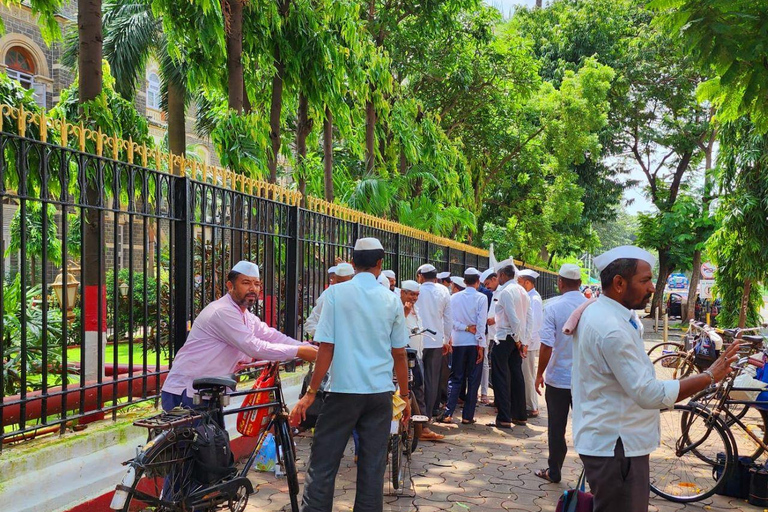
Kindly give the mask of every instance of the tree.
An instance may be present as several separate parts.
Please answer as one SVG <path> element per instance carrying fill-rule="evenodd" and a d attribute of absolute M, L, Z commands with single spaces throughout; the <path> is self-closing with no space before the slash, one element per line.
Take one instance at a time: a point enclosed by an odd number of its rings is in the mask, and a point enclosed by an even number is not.
<path fill-rule="evenodd" d="M 27 201 L 24 209 L 18 208 L 11 219 L 10 230 L 10 242 L 6 250 L 4 257 L 20 252 L 22 239 L 21 230 L 25 229 L 25 252 L 29 260 L 30 283 L 33 287 L 37 281 L 37 260 L 45 254 L 46 259 L 43 263 L 42 272 L 46 272 L 44 264 L 48 261 L 57 266 L 61 264 L 62 254 L 62 248 L 61 241 L 58 237 L 57 225 L 55 221 L 56 208 L 52 204 L 35 201 Z M 22 224 L 22 213 L 24 217 Z"/>
<path fill-rule="evenodd" d="M 720 142 L 718 187 L 722 194 L 719 199 L 718 214 L 721 224 L 708 243 L 709 250 L 718 266 L 715 277 L 717 292 L 723 301 L 718 321 L 721 325 L 745 327 L 747 323 L 751 326 L 759 324 L 759 308 L 762 303 L 759 284 L 768 281 L 768 268 L 765 264 L 768 259 L 768 245 L 764 244 L 768 236 L 768 204 L 765 199 L 768 195 L 768 135 L 761 133 L 761 129 L 745 118 L 722 125 Z"/>
<path fill-rule="evenodd" d="M 108 0 L 104 5 L 103 27 L 104 37 L 104 54 L 115 80 L 115 89 L 127 100 L 133 100 L 140 82 L 143 78 L 149 57 L 154 57 L 159 64 L 162 81 L 161 96 L 161 105 L 167 114 L 168 148 L 173 155 L 186 156 L 186 105 L 189 100 L 186 88 L 186 76 L 183 63 L 169 54 L 168 39 L 162 29 L 162 21 L 154 16 L 151 0 Z M 78 42 L 76 37 L 68 37 L 63 63 L 77 70 Z M 176 165 L 173 172 L 180 172 Z"/>
<path fill-rule="evenodd" d="M 708 75 L 710 79 L 700 84 L 698 90 L 700 99 L 711 101 L 717 110 L 717 119 L 721 122 L 735 121 L 742 116 L 749 116 L 755 130 L 761 133 L 768 131 L 768 61 L 765 54 L 768 43 L 768 33 L 765 29 L 768 24 L 768 10 L 763 2 L 757 1 L 699 0 L 654 0 L 648 5 L 661 13 L 657 21 L 672 37 L 680 39 L 683 49 L 702 74 Z"/>

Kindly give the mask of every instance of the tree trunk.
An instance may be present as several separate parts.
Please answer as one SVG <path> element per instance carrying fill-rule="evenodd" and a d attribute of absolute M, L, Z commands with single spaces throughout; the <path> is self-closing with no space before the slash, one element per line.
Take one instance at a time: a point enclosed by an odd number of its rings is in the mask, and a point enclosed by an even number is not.
<path fill-rule="evenodd" d="M 751 288 L 752 282 L 750 278 L 745 280 L 744 290 L 741 301 L 739 316 L 738 326 L 741 330 L 746 327 L 747 313 L 749 306 L 749 297 L 751 292 Z"/>
<path fill-rule="evenodd" d="M 333 172 L 333 118 L 329 107 L 327 105 L 325 111 L 323 143 L 324 153 L 324 186 L 325 200 L 332 203 L 334 199 L 334 188 L 332 172 Z"/>
<path fill-rule="evenodd" d="M 252 106 L 249 98 L 247 89 L 245 83 L 245 78 L 243 74 L 243 112 L 247 114 L 250 114 L 252 110 Z"/>
<path fill-rule="evenodd" d="M 535 7 L 538 8 L 542 8 L 542 0 L 536 0 Z"/>
<path fill-rule="evenodd" d="M 686 313 L 683 323 L 689 322 L 695 319 L 695 307 L 697 292 L 699 286 L 701 269 L 701 249 L 694 250 L 692 269 L 692 276 L 689 285 Z"/>
<path fill-rule="evenodd" d="M 302 196 L 306 193 L 306 171 L 304 164 L 307 152 L 306 140 L 312 129 L 313 123 L 309 116 L 309 103 L 307 97 L 300 92 L 297 115 L 296 141 L 297 157 L 297 165 L 299 172 L 298 189 Z"/>
<path fill-rule="evenodd" d="M 659 251 L 659 272 L 651 307 L 650 316 L 653 317 L 656 310 L 656 308 L 661 308 L 666 282 L 669 276 L 670 271 L 668 261 L 668 255 L 663 251 Z"/>
<path fill-rule="evenodd" d="M 272 91 L 270 115 L 270 138 L 272 151 L 268 158 L 269 178 L 269 183 L 277 183 L 277 161 L 281 143 L 280 137 L 282 100 L 283 88 L 283 78 L 285 71 L 285 66 L 282 60 L 281 54 L 278 46 L 275 46 L 275 66 L 276 70 L 272 82 Z"/>
<path fill-rule="evenodd" d="M 102 214 L 97 208 L 102 202 L 102 188 L 95 177 L 86 177 L 85 198 L 89 207 L 85 209 L 82 243 L 81 273 L 83 290 L 83 307 L 85 319 L 84 332 L 84 342 L 88 348 L 102 343 L 102 336 L 99 332 L 99 303 L 105 300 L 105 269 L 101 236 Z M 90 101 L 100 96 L 102 92 L 102 62 L 103 48 L 101 0 L 78 0 L 78 27 L 79 49 L 78 59 L 79 79 L 78 91 L 80 104 Z M 93 361 L 82 369 L 86 379 L 95 379 L 102 373 L 102 361 Z M 106 322 L 104 317 L 101 324 L 101 331 L 106 330 Z M 106 313 L 106 308 L 102 308 L 102 313 Z"/>
<path fill-rule="evenodd" d="M 177 84 L 170 80 L 167 85 L 168 131 L 168 138 L 169 150 L 173 155 L 182 156 L 186 155 L 185 99 L 186 93 L 184 84 Z M 173 173 L 179 176 L 183 174 L 179 166 L 174 164 L 173 169 Z"/>
<path fill-rule="evenodd" d="M 222 0 L 222 7 L 224 11 L 226 39 L 228 90 L 228 107 L 242 113 L 244 94 L 244 80 L 242 58 L 243 35 L 242 31 L 243 23 L 243 0 Z"/>
<path fill-rule="evenodd" d="M 369 175 L 373 174 L 375 167 L 375 132 L 376 114 L 373 102 L 369 100 L 366 104 L 366 170 Z"/>

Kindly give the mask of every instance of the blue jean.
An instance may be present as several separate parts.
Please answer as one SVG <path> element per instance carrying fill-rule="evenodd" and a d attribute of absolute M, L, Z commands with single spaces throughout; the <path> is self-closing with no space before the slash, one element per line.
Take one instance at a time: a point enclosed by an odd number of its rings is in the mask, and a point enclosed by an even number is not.
<path fill-rule="evenodd" d="M 165 391 L 161 391 L 161 406 L 163 411 L 167 412 L 175 408 L 180 406 L 184 408 L 191 409 L 195 408 L 192 398 L 188 397 L 186 390 L 180 395 L 173 394 Z"/>
<path fill-rule="evenodd" d="M 468 383 L 466 399 L 462 413 L 462 419 L 473 421 L 478 397 L 478 391 L 482 375 L 482 364 L 477 364 L 478 346 L 454 346 L 453 351 L 451 374 L 449 380 L 449 393 L 445 416 L 453 416 L 458 400 L 460 391 L 465 381 Z"/>

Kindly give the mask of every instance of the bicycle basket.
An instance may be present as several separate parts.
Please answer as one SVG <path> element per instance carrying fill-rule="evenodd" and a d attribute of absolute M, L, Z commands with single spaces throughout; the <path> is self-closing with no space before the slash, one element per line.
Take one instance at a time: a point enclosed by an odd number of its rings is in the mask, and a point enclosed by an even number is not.
<path fill-rule="evenodd" d="M 161 413 L 151 417 L 137 420 L 133 423 L 134 426 L 143 427 L 155 431 L 160 431 L 169 430 L 176 427 L 191 425 L 195 420 L 199 420 L 202 416 L 199 412 L 190 409 L 186 409 L 177 407 L 170 411 Z"/>

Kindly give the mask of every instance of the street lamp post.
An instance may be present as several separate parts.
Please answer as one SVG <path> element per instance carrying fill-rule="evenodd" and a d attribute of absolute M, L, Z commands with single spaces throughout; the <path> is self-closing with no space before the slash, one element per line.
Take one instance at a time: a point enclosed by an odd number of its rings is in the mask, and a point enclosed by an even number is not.
<path fill-rule="evenodd" d="M 75 316 L 73 310 L 75 304 L 77 299 L 77 295 L 80 283 L 77 280 L 72 274 L 67 273 L 67 282 L 64 284 L 63 274 L 59 273 L 51 285 L 60 306 L 63 310 L 65 307 L 65 299 L 64 295 L 66 292 L 66 312 L 67 320 L 70 324 L 73 321 Z"/>

